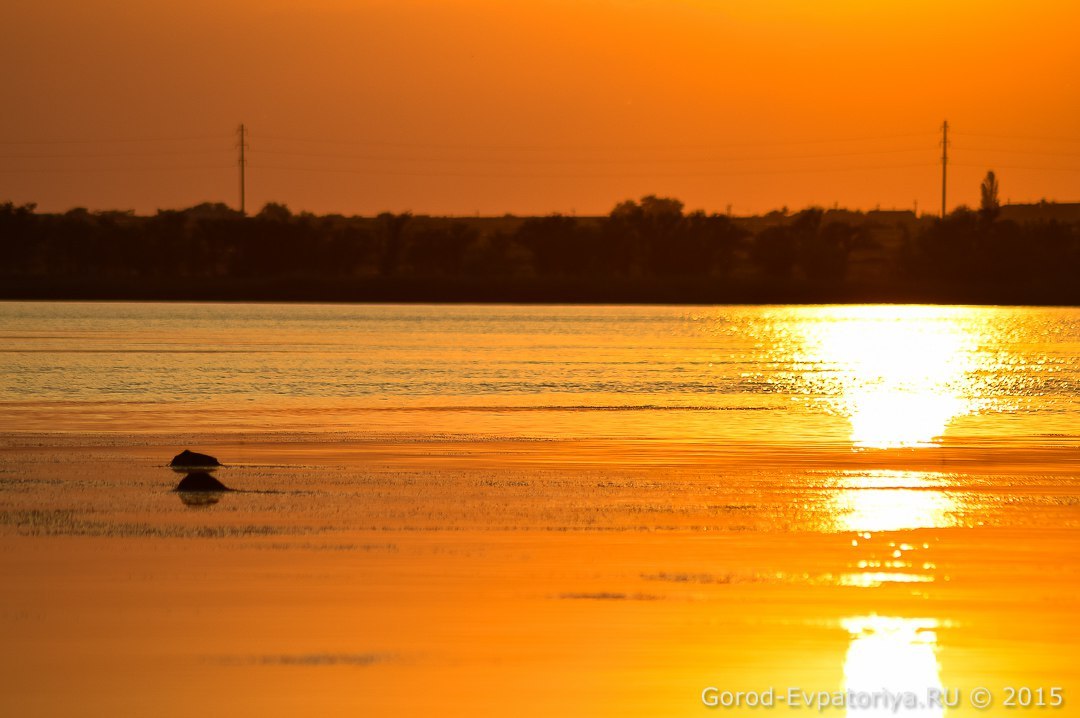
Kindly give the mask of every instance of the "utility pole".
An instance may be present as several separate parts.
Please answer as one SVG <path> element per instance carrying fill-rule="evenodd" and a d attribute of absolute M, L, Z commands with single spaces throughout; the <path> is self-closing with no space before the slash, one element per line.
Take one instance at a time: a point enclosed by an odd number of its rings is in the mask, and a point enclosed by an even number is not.
<path fill-rule="evenodd" d="M 948 154 L 947 156 L 948 141 L 947 137 L 948 131 L 948 122 L 945 120 L 942 127 L 942 176 L 942 191 L 941 214 L 943 220 L 946 215 L 946 201 L 947 179 L 947 168 Z"/>
<path fill-rule="evenodd" d="M 246 160 L 245 156 L 246 144 L 245 136 L 246 132 L 244 124 L 241 123 L 238 129 L 239 139 L 239 157 L 238 161 L 239 167 L 240 209 L 241 215 L 246 214 L 245 191 L 245 180 Z"/>

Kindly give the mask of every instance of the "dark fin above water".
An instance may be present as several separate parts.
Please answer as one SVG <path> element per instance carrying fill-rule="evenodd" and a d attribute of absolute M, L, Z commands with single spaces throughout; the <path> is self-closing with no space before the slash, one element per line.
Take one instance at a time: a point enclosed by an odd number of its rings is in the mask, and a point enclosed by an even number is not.
<path fill-rule="evenodd" d="M 172 459 L 170 466 L 175 467 L 216 467 L 221 466 L 220 462 L 214 457 L 209 455 L 190 451 L 186 449 Z"/>

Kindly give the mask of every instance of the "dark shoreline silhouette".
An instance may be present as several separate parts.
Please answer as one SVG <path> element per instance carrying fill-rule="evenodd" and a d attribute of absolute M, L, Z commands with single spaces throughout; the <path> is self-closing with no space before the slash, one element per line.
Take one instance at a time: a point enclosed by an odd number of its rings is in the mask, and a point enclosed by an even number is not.
<path fill-rule="evenodd" d="M 794 282 L 787 285 L 686 283 L 638 281 L 608 282 L 599 287 L 589 282 L 519 282 L 503 284 L 478 281 L 423 281 L 369 282 L 361 285 L 312 279 L 293 280 L 286 278 L 252 282 L 219 280 L 201 283 L 196 287 L 186 282 L 97 282 L 11 281 L 0 289 L 0 301 L 115 301 L 249 303 L 361 303 L 594 304 L 824 304 L 901 303 L 1060 306 L 1080 306 L 1080 287 L 1052 286 L 1033 288 L 963 286 L 947 287 L 910 284 L 826 287 Z"/>
<path fill-rule="evenodd" d="M 945 218 L 917 217 L 910 211 L 860 212 L 814 208 L 746 218 L 686 211 L 678 200 L 650 196 L 619 204 L 606 217 L 538 217 L 450 218 L 385 214 L 374 217 L 295 215 L 282 205 L 270 204 L 252 217 L 213 203 L 144 217 L 122 212 L 35 213 L 33 205 L 0 204 L 0 300 L 69 300 L 347 302 L 662 303 L 834 303 L 897 302 L 1080 305 L 1080 205 L 1050 203 L 957 210 Z"/>

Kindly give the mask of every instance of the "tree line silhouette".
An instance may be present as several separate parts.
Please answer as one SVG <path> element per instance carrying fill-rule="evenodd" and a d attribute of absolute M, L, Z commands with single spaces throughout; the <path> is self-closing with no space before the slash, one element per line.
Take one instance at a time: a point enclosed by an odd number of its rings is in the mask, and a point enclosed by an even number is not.
<path fill-rule="evenodd" d="M 61 214 L 36 213 L 33 205 L 0 204 L 0 295 L 10 298 L 65 298 L 562 301 L 936 301 L 1076 303 L 1080 298 L 1075 277 L 1080 266 L 1080 222 L 1049 219 L 1018 221 L 1001 217 L 995 178 L 987 176 L 980 210 L 961 208 L 944 218 L 916 218 L 913 212 L 851 212 L 816 208 L 741 218 L 686 210 L 677 199 L 652 196 L 621 202 L 604 217 L 445 218 L 386 213 L 371 218 L 297 213 L 272 202 L 250 217 L 219 203 L 141 216 L 128 212 L 74 210 Z"/>

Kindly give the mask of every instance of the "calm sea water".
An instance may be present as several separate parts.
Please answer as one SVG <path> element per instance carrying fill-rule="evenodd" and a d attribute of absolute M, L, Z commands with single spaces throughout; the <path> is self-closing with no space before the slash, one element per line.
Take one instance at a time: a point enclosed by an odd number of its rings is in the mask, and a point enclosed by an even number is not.
<path fill-rule="evenodd" d="M 1006 686 L 1059 687 L 1073 703 L 1080 686 L 1075 660 L 1080 479 L 1073 470 L 1080 424 L 1080 309 L 903 306 L 745 307 L 581 307 L 0 303 L 0 636 L 0 715 L 151 714 L 321 715 L 574 716 L 702 715 L 701 689 L 859 691 L 994 690 L 1000 704 Z M 227 464 L 215 474 L 236 492 L 194 496 L 174 493 L 178 475 L 164 465 L 181 446 L 209 450 Z M 861 718 L 897 712 L 834 709 L 829 713 Z M 929 707 L 902 715 L 944 718 L 946 710 Z"/>
<path fill-rule="evenodd" d="M 0 303 L 0 399 L 2 431 L 164 432 L 199 428 L 218 431 L 319 432 L 426 437 L 450 434 L 533 438 L 598 437 L 810 444 L 821 442 L 883 447 L 921 445 L 972 439 L 1002 443 L 1057 443 L 1076 440 L 1080 416 L 1080 310 L 1069 308 L 874 306 L 745 307 L 322 305 L 105 303 Z"/>

